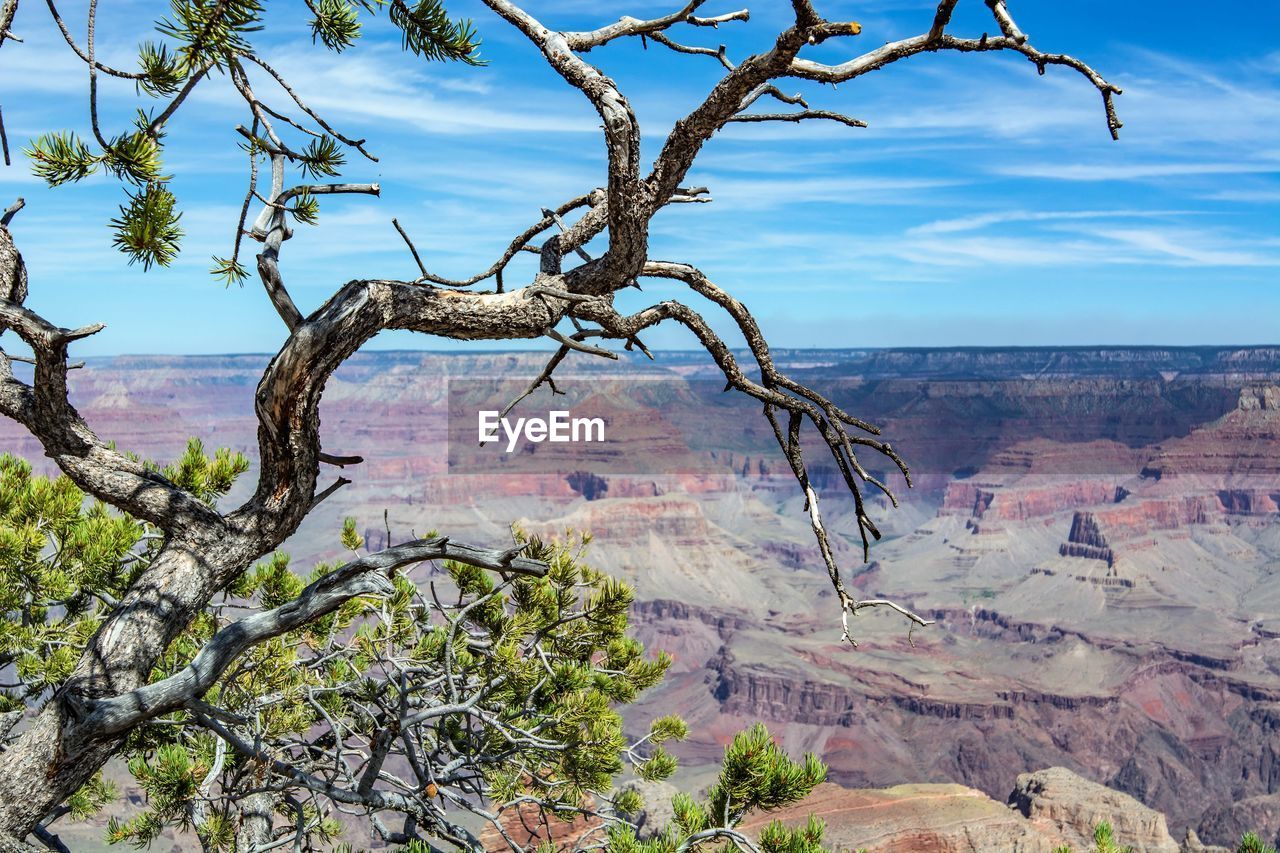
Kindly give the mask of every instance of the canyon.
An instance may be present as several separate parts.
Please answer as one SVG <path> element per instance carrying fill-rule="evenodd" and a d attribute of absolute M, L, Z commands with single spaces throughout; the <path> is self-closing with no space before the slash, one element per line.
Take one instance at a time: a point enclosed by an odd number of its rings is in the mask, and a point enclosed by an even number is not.
<path fill-rule="evenodd" d="M 839 614 L 794 482 L 756 405 L 722 390 L 704 353 L 657 352 L 652 362 L 625 352 L 619 364 L 583 356 L 564 370 L 554 408 L 606 413 L 610 440 L 589 448 L 564 445 L 485 450 L 455 436 L 464 409 L 528 383 L 546 358 L 536 353 L 369 352 L 357 355 L 328 384 L 321 413 L 326 451 L 365 457 L 339 473 L 355 482 L 332 495 L 286 546 L 301 561 L 335 556 L 342 517 L 354 516 L 372 548 L 434 530 L 492 546 L 509 541 L 511 522 L 542 536 L 590 530 L 594 565 L 632 581 L 639 593 L 633 620 L 640 639 L 676 658 L 668 679 L 629 711 L 635 731 L 659 714 L 677 710 L 690 722 L 691 738 L 678 746 L 683 786 L 704 785 L 731 734 L 761 718 L 792 752 L 815 751 L 828 763 L 839 791 L 909 785 L 958 785 L 1004 802 L 1017 775 L 1059 766 L 1165 814 L 1170 836 L 1226 845 L 1250 828 L 1274 841 L 1280 825 L 1280 348 L 1114 348 L 794 351 L 774 353 L 780 368 L 878 426 L 912 467 L 914 489 L 880 459 L 862 459 L 899 494 L 900 508 L 874 497 L 870 513 L 885 535 L 864 565 L 849 501 L 834 465 L 817 462 L 811 471 L 840 561 L 862 596 L 892 598 L 935 621 L 913 631 L 892 614 L 864 610 L 852 623 L 857 649 L 841 643 Z M 188 436 L 254 454 L 253 390 L 266 355 L 94 358 L 72 374 L 74 401 L 90 423 L 119 446 L 161 461 L 178 455 Z M 40 462 L 40 446 L 12 423 L 0 423 L 0 449 Z M 541 415 L 554 403 L 544 387 L 519 406 Z"/>

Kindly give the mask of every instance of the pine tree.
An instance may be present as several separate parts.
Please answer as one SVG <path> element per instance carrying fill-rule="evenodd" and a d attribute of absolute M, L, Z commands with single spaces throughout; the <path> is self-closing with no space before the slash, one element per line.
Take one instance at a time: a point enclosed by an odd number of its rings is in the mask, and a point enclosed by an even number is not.
<path fill-rule="evenodd" d="M 297 835 L 315 850 L 336 845 L 344 827 L 331 803 L 297 780 L 297 773 L 339 781 L 330 769 L 341 764 L 355 782 L 374 760 L 452 768 L 448 774 L 421 780 L 425 799 L 501 820 L 504 811 L 533 801 L 548 822 L 598 811 L 617 849 L 662 851 L 695 839 L 727 837 L 746 813 L 794 804 L 825 777 L 825 767 L 812 755 L 795 764 L 778 748 L 762 725 L 741 733 L 726 750 L 723 771 L 703 806 L 684 795 L 676 800 L 677 821 L 657 842 L 636 843 L 624 817 L 640 809 L 634 791 L 615 792 L 615 779 L 624 768 L 649 781 L 667 779 L 678 766 L 663 744 L 685 739 L 688 727 L 678 716 L 662 716 L 635 742 L 627 738 L 619 709 L 659 682 L 671 662 L 665 654 L 650 656 L 627 632 L 632 588 L 590 568 L 585 559 L 590 537 L 571 534 L 551 543 L 515 532 L 520 551 L 549 565 L 547 576 L 498 578 L 475 566 L 445 560 L 428 575 L 429 597 L 404 571 L 394 574 L 386 597 L 353 597 L 322 617 L 250 649 L 191 707 L 161 716 L 131 732 L 124 753 L 129 773 L 147 798 L 144 810 L 109 823 L 105 840 L 147 848 L 168 828 L 193 831 L 207 851 L 235 851 L 241 803 L 268 785 L 269 836 Z M 35 476 L 26 461 L 3 453 L 0 463 L 0 661 L 13 666 L 23 686 L 0 693 L 2 716 L 12 726 L 27 705 L 56 690 L 72 671 L 78 649 L 155 552 L 156 531 L 87 498 L 68 478 Z M 339 568 L 327 563 L 297 575 L 287 554 L 276 553 L 223 592 L 172 644 L 150 678 L 156 684 L 185 670 L 219 631 L 254 613 L 285 607 Z M 248 466 L 244 457 L 221 449 L 210 455 L 193 439 L 179 461 L 157 471 L 213 503 Z M 801 831 L 772 826 L 760 837 L 762 851 L 818 851 L 822 824 L 813 822 Z M 67 802 L 71 819 L 86 820 L 117 799 L 116 789 L 98 774 Z M 357 559 L 366 545 L 349 517 L 337 538 Z M 444 808 L 437 815 L 440 836 L 473 844 Z"/>

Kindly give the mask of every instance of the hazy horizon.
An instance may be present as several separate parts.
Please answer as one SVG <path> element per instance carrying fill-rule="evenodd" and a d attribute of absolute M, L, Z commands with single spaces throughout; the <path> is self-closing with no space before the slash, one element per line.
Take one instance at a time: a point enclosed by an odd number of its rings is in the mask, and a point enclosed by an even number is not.
<path fill-rule="evenodd" d="M 771 349 L 775 353 L 803 351 L 839 353 L 872 352 L 897 352 L 1038 351 L 1148 350 L 1157 351 L 1163 350 L 1186 351 L 1247 350 L 1280 348 L 1280 339 L 1274 342 L 1236 343 L 1192 343 L 1180 344 L 1164 343 L 1136 344 L 1120 343 L 1064 344 L 1051 343 L 1024 345 L 924 345 L 902 346 L 776 346 Z M 431 347 L 363 347 L 353 356 L 377 354 L 418 354 L 458 356 L 488 354 L 552 354 L 556 348 L 539 346 L 537 341 L 524 347 L 508 346 L 499 347 L 485 346 L 441 348 Z M 239 351 L 179 352 L 131 352 L 101 353 L 85 356 L 83 360 L 90 361 L 126 357 L 180 357 L 184 358 L 219 357 L 274 356 L 274 351 Z M 710 360 L 705 350 L 695 347 L 649 346 L 656 355 L 689 354 Z M 619 347 L 618 354 L 622 357 L 644 361 L 645 357 L 637 352 L 627 352 Z M 735 353 L 750 352 L 744 347 L 730 348 Z M 582 361 L 591 361 L 590 357 L 583 356 Z"/>

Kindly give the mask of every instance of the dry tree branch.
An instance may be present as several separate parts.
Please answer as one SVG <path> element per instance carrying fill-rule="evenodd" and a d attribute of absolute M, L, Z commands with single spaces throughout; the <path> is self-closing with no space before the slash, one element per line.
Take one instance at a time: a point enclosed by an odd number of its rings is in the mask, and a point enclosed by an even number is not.
<path fill-rule="evenodd" d="M 25 199 L 19 196 L 12 205 L 6 208 L 0 216 L 0 226 L 8 226 L 16 214 L 25 207 Z"/>
<path fill-rule="evenodd" d="M 8 143 L 7 134 L 4 123 L 2 110 L 0 110 L 0 153 L 2 153 L 5 166 L 12 166 Z"/>
<path fill-rule="evenodd" d="M 1118 133 L 1122 125 L 1115 112 L 1113 96 L 1122 93 L 1121 89 L 1108 82 L 1087 64 L 1069 55 L 1045 53 L 1032 46 L 1027 37 L 1016 25 L 1003 0 L 986 0 L 1003 35 L 996 37 L 960 38 L 944 33 L 956 3 L 948 1 L 940 4 L 932 26 L 927 33 L 889 43 L 838 65 L 828 65 L 801 58 L 793 59 L 787 75 L 832 84 L 848 81 L 907 57 L 926 52 L 949 50 L 965 53 L 1011 50 L 1024 55 L 1043 74 L 1047 65 L 1058 65 L 1073 69 L 1089 80 L 1102 96 L 1109 131 L 1113 139 L 1118 139 Z M 824 25 L 819 40 L 842 35 L 834 25 Z"/>
<path fill-rule="evenodd" d="M 761 114 L 742 114 L 730 117 L 727 122 L 741 122 L 745 123 L 778 121 L 795 122 L 812 119 L 832 120 L 850 127 L 868 128 L 867 122 L 833 111 L 823 110 L 804 110 L 795 113 Z"/>
<path fill-rule="evenodd" d="M 426 279 L 429 274 L 413 242 L 395 217 L 391 220 L 393 225 L 402 238 L 411 253 L 413 258 L 421 273 L 422 279 Z"/>
<path fill-rule="evenodd" d="M 283 242 L 291 236 L 286 217 L 288 201 L 304 196 L 343 194 L 355 194 L 380 195 L 381 189 L 379 184 L 321 184 L 299 185 L 286 190 L 282 189 L 286 151 L 268 145 L 266 149 L 272 161 L 272 192 L 249 233 L 263 241 L 264 249 L 256 258 L 258 272 L 269 298 L 289 330 L 294 331 L 302 321 L 302 315 L 286 289 L 279 268 L 279 254 Z M 254 136 L 242 127 L 236 129 L 252 140 Z M 263 140 L 256 140 L 256 144 L 263 144 Z"/>
<path fill-rule="evenodd" d="M 542 370 L 532 381 L 525 390 L 509 403 L 500 413 L 500 418 L 505 418 L 518 404 L 537 390 L 542 384 L 547 384 L 553 395 L 560 395 L 564 393 L 557 388 L 552 375 L 555 369 L 560 365 L 572 349 L 567 345 L 561 345 Z"/>
<path fill-rule="evenodd" d="M 14 377 L 7 361 L 0 361 L 0 413 L 20 423 L 40 440 L 46 452 L 83 491 L 168 531 L 186 524 L 209 525 L 217 519 L 216 513 L 192 495 L 159 476 L 142 463 L 115 450 L 92 431 L 69 402 L 67 382 L 69 344 L 101 331 L 102 323 L 71 330 L 53 326 L 37 314 L 12 301 L 0 297 L 0 330 L 11 329 L 33 350 L 35 365 L 34 381 L 30 386 Z M 8 240 L 7 231 L 0 233 L 0 240 Z"/>
<path fill-rule="evenodd" d="M 247 53 L 244 58 L 262 68 L 287 93 L 297 106 L 301 109 L 329 135 L 346 145 L 356 150 L 371 162 L 378 162 L 378 158 L 364 148 L 365 139 L 355 139 L 347 137 L 335 129 L 318 113 L 305 103 L 284 77 L 262 58 L 253 53 Z"/>
<path fill-rule="evenodd" d="M 742 304 L 707 280 L 699 271 L 686 265 L 651 262 L 645 266 L 645 275 L 684 281 L 691 289 L 723 308 L 736 321 L 761 372 L 760 382 L 743 372 L 731 350 L 698 312 L 675 300 L 663 302 L 626 317 L 596 300 L 574 306 L 574 314 L 600 324 L 600 336 L 621 339 L 633 338 L 638 332 L 672 318 L 693 332 L 733 387 L 763 402 L 779 443 L 806 498 L 807 509 L 822 557 L 840 602 L 845 626 L 844 637 L 853 643 L 846 617 L 874 604 L 855 599 L 847 591 L 818 508 L 818 496 L 810 484 L 802 454 L 799 437 L 801 423 L 806 419 L 817 431 L 839 467 L 855 503 L 856 517 L 866 559 L 870 536 L 878 539 L 881 535 L 866 513 L 860 482 L 873 484 L 897 503 L 889 488 L 868 474 L 857 461 L 853 445 L 867 446 L 894 461 L 910 486 L 909 469 L 888 443 L 847 433 L 846 425 L 877 435 L 879 429 L 844 412 L 820 394 L 790 379 L 775 368 L 768 345 L 751 315 Z M 784 439 L 773 414 L 778 409 L 790 412 L 789 436 Z M 916 624 L 930 624 L 907 608 L 895 603 L 891 607 Z"/>
<path fill-rule="evenodd" d="M 749 20 L 749 10 L 744 9 L 707 18 L 697 17 L 693 13 L 704 4 L 707 0 L 691 0 L 683 8 L 660 18 L 642 20 L 627 16 L 622 17 L 618 22 L 589 32 L 573 32 L 563 34 L 571 50 L 585 52 L 619 38 L 633 36 L 653 36 L 679 23 L 702 27 L 717 27 L 721 23 Z"/>
<path fill-rule="evenodd" d="M 544 214 L 542 219 L 515 237 L 497 260 L 485 270 L 466 279 L 450 279 L 426 272 L 418 281 L 450 287 L 466 287 L 495 276 L 501 276 L 503 270 L 519 252 L 530 248 L 530 242 L 539 234 L 547 230 L 555 224 L 555 219 Z M 602 208 L 606 204 L 603 190 L 596 191 L 573 198 L 551 211 L 556 216 L 561 217 L 580 207 L 589 206 L 593 209 Z"/>
<path fill-rule="evenodd" d="M 62 18 L 53 0 L 47 0 L 47 5 L 53 19 L 61 32 L 63 39 L 81 61 L 94 66 L 97 70 L 117 78 L 135 80 L 145 79 L 145 74 L 134 72 L 124 72 L 105 65 L 92 58 L 90 54 L 81 49 L 74 39 Z M 7 10 L 11 8 L 9 22 L 0 21 L 4 25 L 3 29 L 7 32 L 8 26 L 12 19 L 12 11 L 16 11 L 17 1 L 6 3 Z"/>
<path fill-rule="evenodd" d="M 727 57 L 725 44 L 714 50 L 706 47 L 684 45 L 675 41 L 661 32 L 654 32 L 647 35 L 650 39 L 676 52 L 693 55 L 706 55 L 714 57 L 728 70 L 732 71 L 735 66 Z"/>
<path fill-rule="evenodd" d="M 565 35 L 550 30 L 525 10 L 509 0 L 483 0 L 487 6 L 522 33 L 540 50 L 551 67 L 568 83 L 586 96 L 602 119 L 608 163 L 607 174 L 608 226 L 610 249 L 601 263 L 601 275 L 629 278 L 643 261 L 647 247 L 647 226 L 652 207 L 647 203 L 651 190 L 640 178 L 640 143 L 638 122 L 629 102 L 622 94 L 614 81 L 576 55 Z"/>
<path fill-rule="evenodd" d="M 142 686 L 122 695 L 92 703 L 80 725 L 106 736 L 126 731 L 140 723 L 179 708 L 200 697 L 212 687 L 237 658 L 253 646 L 296 629 L 338 609 L 346 601 L 364 595 L 386 595 L 393 591 L 390 577 L 398 568 L 431 560 L 444 559 L 511 574 L 540 577 L 547 572 L 546 564 L 503 550 L 482 549 L 450 541 L 447 536 L 395 546 L 351 562 L 307 586 L 294 600 L 269 610 L 257 612 L 218 631 L 183 669 L 168 678 Z"/>

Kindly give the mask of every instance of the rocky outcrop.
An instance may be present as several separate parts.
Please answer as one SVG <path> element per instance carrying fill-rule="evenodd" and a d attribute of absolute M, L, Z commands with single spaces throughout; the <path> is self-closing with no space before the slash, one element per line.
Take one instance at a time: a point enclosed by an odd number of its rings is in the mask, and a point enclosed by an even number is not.
<path fill-rule="evenodd" d="M 1280 793 L 1268 795 L 1252 797 L 1210 809 L 1203 817 L 1200 824 L 1200 833 L 1208 837 L 1238 839 L 1246 832 L 1253 832 L 1269 844 L 1280 844 Z"/>
<path fill-rule="evenodd" d="M 649 781 L 637 779 L 620 786 L 619 792 L 634 791 L 639 795 L 643 804 L 640 810 L 634 814 L 626 815 L 626 819 L 635 827 L 638 839 L 646 840 L 660 833 L 663 829 L 674 817 L 673 798 L 680 791 L 677 787 L 666 781 Z"/>
<path fill-rule="evenodd" d="M 963 514 L 986 521 L 1025 521 L 1038 518 L 1045 518 L 1067 510 L 1116 503 L 1126 494 L 1124 489 L 1110 481 L 1081 480 L 1034 487 L 984 485 L 962 481 L 952 483 L 948 486 L 940 513 L 945 514 Z"/>
<path fill-rule="evenodd" d="M 993 850 L 1014 853 L 1048 853 L 1065 840 L 1046 828 L 1038 827 L 1009 808 L 974 789 L 954 784 L 907 784 L 884 789 L 846 789 L 834 784 L 822 784 L 803 802 L 771 814 L 750 816 L 742 828 L 750 835 L 756 835 L 769 820 L 778 819 L 791 826 L 802 826 L 811 813 L 826 822 L 824 845 L 833 850 L 866 850 L 870 853 L 988 853 Z"/>
<path fill-rule="evenodd" d="M 1189 828 L 1182 843 L 1182 849 L 1183 853 L 1235 853 L 1235 849 L 1231 848 L 1212 845 L 1205 845 L 1194 830 Z"/>
<path fill-rule="evenodd" d="M 804 801 L 775 813 L 750 816 L 742 828 L 753 835 L 772 819 L 779 819 L 789 826 L 801 826 L 812 814 L 826 822 L 825 845 L 836 850 L 866 849 L 870 853 L 1047 853 L 1065 845 L 1080 853 L 1093 849 L 1093 830 L 1103 820 L 1112 826 L 1116 840 L 1140 853 L 1213 853 L 1224 848 L 1205 847 L 1193 831 L 1181 846 L 1169 834 L 1164 816 L 1123 793 L 1093 783 L 1062 767 L 1020 775 L 1006 805 L 995 801 L 979 790 L 955 784 L 907 784 L 881 789 L 850 789 L 832 784 L 821 785 Z"/>
<path fill-rule="evenodd" d="M 978 789 L 956 784 L 911 783 L 876 789 L 848 788 L 832 783 L 821 784 L 803 801 L 775 811 L 752 813 L 736 828 L 753 839 L 774 819 L 792 827 L 804 826 L 812 815 L 825 822 L 824 846 L 832 850 L 886 853 L 1050 853 L 1067 846 L 1080 853 L 1093 850 L 1093 830 L 1101 821 L 1110 824 L 1117 842 L 1139 853 L 1231 853 L 1227 848 L 1204 846 L 1193 829 L 1179 845 L 1168 833 L 1164 816 L 1125 794 L 1091 782 L 1066 769 L 1060 767 L 1019 775 L 1007 804 L 996 801 Z M 559 851 L 575 849 L 575 844 L 598 838 L 599 822 L 593 818 L 543 823 L 531 807 L 505 814 L 502 827 L 514 841 L 530 848 L 548 837 Z M 667 782 L 630 781 L 619 789 L 639 792 L 645 806 L 636 814 L 626 816 L 642 840 L 654 837 L 673 819 L 672 799 L 679 789 Z M 495 828 L 488 826 L 480 836 L 486 850 L 496 852 L 510 849 Z"/>
<path fill-rule="evenodd" d="M 1074 847 L 1081 850 L 1089 849 L 1095 826 L 1104 821 L 1110 824 L 1118 841 L 1143 853 L 1179 853 L 1180 847 L 1169 834 L 1164 815 L 1141 804 L 1131 796 L 1089 781 L 1061 766 L 1018 776 L 1008 803 L 1033 823 L 1060 834 Z"/>
<path fill-rule="evenodd" d="M 1174 530 L 1187 525 L 1208 523 L 1219 506 L 1206 496 L 1194 495 L 1179 498 L 1140 500 L 1087 512 L 1076 512 L 1068 536 L 1069 542 L 1105 548 L 1117 542 L 1142 537 L 1154 530 Z"/>
<path fill-rule="evenodd" d="M 1207 475 L 1235 480 L 1245 477 L 1258 479 L 1273 488 L 1280 468 L 1280 387 L 1270 384 L 1246 386 L 1240 390 L 1236 407 L 1219 418 L 1192 430 L 1187 436 L 1163 441 L 1156 447 L 1144 469 L 1149 477 L 1165 478 L 1171 475 L 1202 477 Z"/>
<path fill-rule="evenodd" d="M 736 630 L 753 625 L 750 621 L 728 613 L 680 601 L 663 599 L 655 599 L 634 604 L 632 610 L 633 616 L 638 620 L 659 622 L 668 621 L 696 621 L 715 629 L 722 639 L 727 639 Z"/>
<path fill-rule="evenodd" d="M 1272 385 L 1264 385 L 1242 388 L 1237 406 L 1240 411 L 1280 411 L 1280 386 Z"/>

